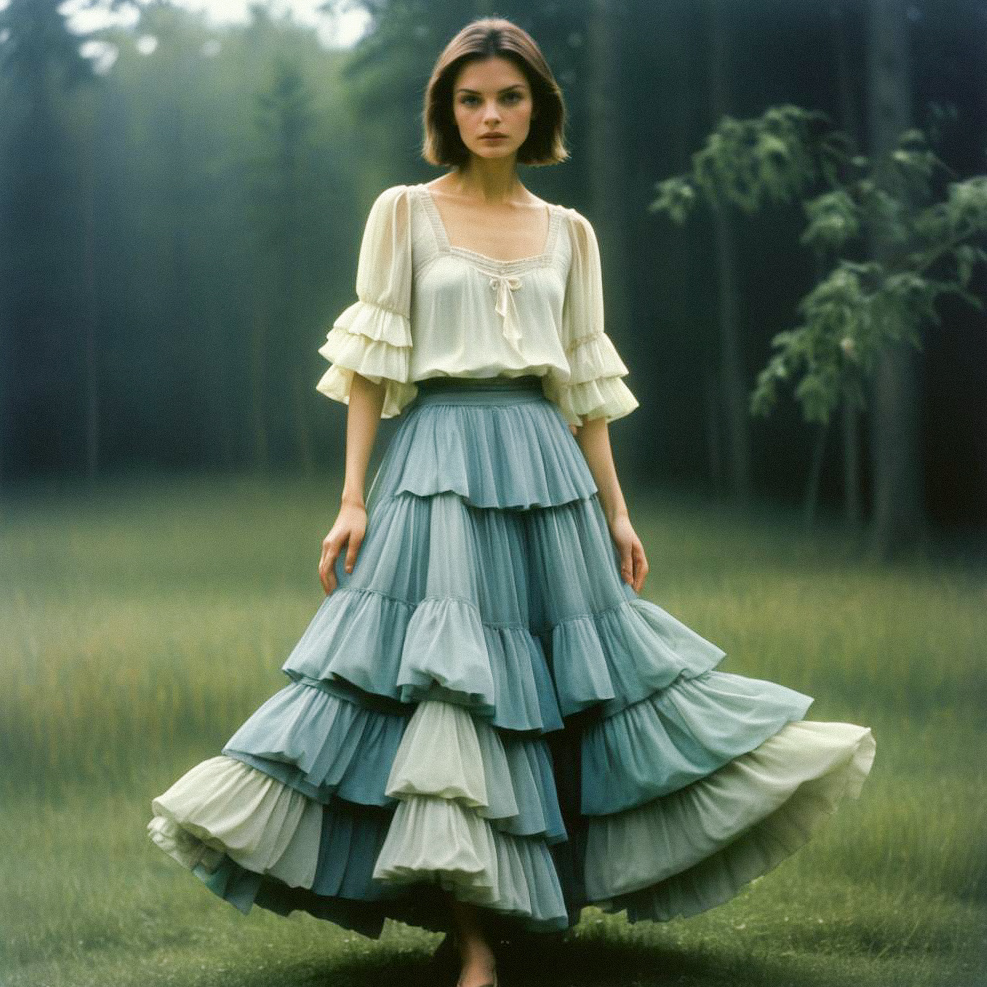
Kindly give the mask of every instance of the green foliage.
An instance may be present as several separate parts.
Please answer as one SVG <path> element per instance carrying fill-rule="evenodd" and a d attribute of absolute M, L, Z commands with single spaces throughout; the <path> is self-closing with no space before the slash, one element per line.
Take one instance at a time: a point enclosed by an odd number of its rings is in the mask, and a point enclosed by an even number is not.
<path fill-rule="evenodd" d="M 861 210 L 856 201 L 843 189 L 838 189 L 823 194 L 805 203 L 805 210 L 810 222 L 800 238 L 800 243 L 821 252 L 826 250 L 839 251 L 847 242 L 860 235 L 862 220 Z"/>
<path fill-rule="evenodd" d="M 807 224 L 798 241 L 813 251 L 823 275 L 798 305 L 802 324 L 773 336 L 771 358 L 759 374 L 749 403 L 752 414 L 767 415 L 777 402 L 782 387 L 791 388 L 806 421 L 825 423 L 843 399 L 863 408 L 867 383 L 876 368 L 879 355 L 891 343 L 903 340 L 921 349 L 923 326 L 941 323 L 936 304 L 943 294 L 954 294 L 980 309 L 983 302 L 968 290 L 976 266 L 987 262 L 982 244 L 987 228 L 987 175 L 949 183 L 943 201 L 933 201 L 936 175 L 949 170 L 930 148 L 927 136 L 916 127 L 903 132 L 891 152 L 873 162 L 865 156 L 848 154 L 849 138 L 841 132 L 823 129 L 828 117 L 786 105 L 768 110 L 760 119 L 740 121 L 725 117 L 694 158 L 692 172 L 656 182 L 657 196 L 648 209 L 664 213 L 681 225 L 701 200 L 716 210 L 731 202 L 750 214 L 768 202 L 789 202 L 822 183 L 825 190 L 803 200 Z M 853 258 L 875 247 L 878 259 L 861 262 Z"/>
<path fill-rule="evenodd" d="M 689 181 L 683 177 L 675 176 L 656 184 L 660 195 L 647 207 L 650 212 L 664 211 L 679 225 L 684 224 L 697 199 L 697 194 L 695 189 Z"/>
<path fill-rule="evenodd" d="M 738 120 L 725 115 L 701 150 L 692 155 L 692 175 L 672 177 L 656 184 L 659 196 L 649 207 L 649 211 L 666 211 L 676 223 L 683 223 L 701 197 L 716 208 L 731 203 L 750 213 L 761 208 L 765 199 L 775 203 L 791 202 L 804 188 L 828 174 L 841 152 L 842 135 L 822 129 L 828 118 L 824 113 L 803 110 L 797 106 L 783 105 L 769 109 L 759 120 Z"/>

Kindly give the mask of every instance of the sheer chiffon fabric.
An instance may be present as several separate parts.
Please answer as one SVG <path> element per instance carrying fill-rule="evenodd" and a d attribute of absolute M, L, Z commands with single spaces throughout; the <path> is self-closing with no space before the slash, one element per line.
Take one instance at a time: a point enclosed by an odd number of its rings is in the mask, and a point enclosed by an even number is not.
<path fill-rule="evenodd" d="M 874 760 L 874 739 L 868 727 L 804 720 L 812 698 L 784 686 L 719 670 L 725 652 L 623 582 L 595 484 L 560 406 L 545 395 L 541 377 L 529 375 L 488 381 L 427 380 L 406 409 L 368 493 L 368 531 L 352 574 L 337 563 L 338 588 L 324 600 L 282 667 L 289 682 L 250 715 L 217 755 L 195 766 L 152 802 L 151 839 L 243 912 L 256 904 L 285 914 L 297 908 L 376 937 L 389 917 L 436 930 L 449 927 L 446 893 L 481 906 L 500 919 L 536 933 L 566 929 L 587 903 L 649 921 L 691 915 L 721 903 L 803 845 L 844 799 L 857 796 Z"/>
<path fill-rule="evenodd" d="M 356 281 L 357 300 L 340 313 L 319 352 L 332 364 L 316 385 L 321 394 L 347 404 L 354 372 L 386 386 L 382 418 L 396 417 L 415 396 L 418 382 L 435 376 L 483 378 L 535 375 L 541 377 L 543 393 L 559 406 L 567 422 L 577 425 L 590 418 L 603 417 L 610 422 L 638 408 L 638 402 L 622 378 L 630 373 L 604 329 L 602 272 L 598 242 L 590 222 L 575 210 L 550 204 L 550 233 L 545 253 L 505 262 L 450 244 L 430 191 L 423 185 L 397 185 L 382 192 L 372 206 L 361 243 Z"/>

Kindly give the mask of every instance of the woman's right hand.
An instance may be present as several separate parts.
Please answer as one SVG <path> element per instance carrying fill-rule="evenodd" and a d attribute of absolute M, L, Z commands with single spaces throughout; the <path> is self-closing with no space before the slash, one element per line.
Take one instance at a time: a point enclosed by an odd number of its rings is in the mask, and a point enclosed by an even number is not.
<path fill-rule="evenodd" d="M 367 524 L 367 512 L 365 506 L 345 502 L 341 507 L 334 524 L 322 543 L 322 553 L 319 565 L 319 575 L 326 595 L 330 595 L 337 587 L 337 581 L 334 565 L 343 546 L 347 546 L 345 566 L 347 572 L 352 572 L 358 552 L 364 538 Z"/>

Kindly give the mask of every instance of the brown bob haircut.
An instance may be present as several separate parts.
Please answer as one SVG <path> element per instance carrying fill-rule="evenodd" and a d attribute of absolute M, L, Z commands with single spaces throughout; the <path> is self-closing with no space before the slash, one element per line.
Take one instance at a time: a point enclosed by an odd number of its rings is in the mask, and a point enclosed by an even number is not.
<path fill-rule="evenodd" d="M 469 160 L 469 152 L 459 135 L 453 112 L 452 89 L 460 70 L 470 62 L 499 57 L 513 62 L 525 76 L 532 91 L 533 116 L 528 137 L 518 149 L 517 163 L 529 165 L 550 165 L 566 160 L 570 155 L 564 144 L 565 108 L 561 91 L 535 40 L 525 31 L 505 18 L 487 17 L 471 22 L 452 38 L 436 62 L 426 90 L 423 116 L 424 132 L 422 155 L 432 165 L 461 166 Z"/>

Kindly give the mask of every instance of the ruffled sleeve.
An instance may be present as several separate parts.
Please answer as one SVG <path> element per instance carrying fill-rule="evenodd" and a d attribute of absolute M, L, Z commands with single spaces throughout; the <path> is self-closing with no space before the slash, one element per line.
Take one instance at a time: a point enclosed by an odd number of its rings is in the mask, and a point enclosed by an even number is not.
<path fill-rule="evenodd" d="M 545 382 L 546 395 L 558 404 L 568 422 L 577 426 L 592 418 L 603 417 L 609 422 L 628 414 L 640 404 L 621 378 L 629 373 L 609 336 L 605 334 L 601 261 L 595 232 L 588 220 L 571 208 L 568 212 L 572 255 L 562 315 L 562 341 L 570 372 L 568 380 L 562 380 L 560 376 L 550 375 Z"/>
<path fill-rule="evenodd" d="M 386 382 L 381 418 L 395 417 L 414 398 L 418 389 L 410 380 L 412 338 L 410 321 L 412 277 L 411 226 L 408 185 L 397 185 L 382 191 L 371 207 L 360 248 L 356 281 L 357 300 L 338 316 L 318 352 L 332 363 L 315 388 L 332 399 L 348 405 L 354 371 L 376 383 Z"/>

